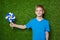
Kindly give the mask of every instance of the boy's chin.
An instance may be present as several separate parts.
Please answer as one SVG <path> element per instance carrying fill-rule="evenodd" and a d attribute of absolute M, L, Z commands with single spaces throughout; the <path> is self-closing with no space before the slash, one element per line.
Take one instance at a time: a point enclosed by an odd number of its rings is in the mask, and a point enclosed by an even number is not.
<path fill-rule="evenodd" d="M 37 17 L 42 17 L 42 15 L 38 15 Z"/>

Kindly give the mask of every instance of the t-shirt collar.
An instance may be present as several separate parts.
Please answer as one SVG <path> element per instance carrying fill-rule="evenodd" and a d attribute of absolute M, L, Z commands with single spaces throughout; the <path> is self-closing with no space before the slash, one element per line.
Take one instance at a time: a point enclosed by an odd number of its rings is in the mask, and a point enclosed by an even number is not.
<path fill-rule="evenodd" d="M 39 22 L 41 22 L 44 18 L 38 20 L 37 18 L 35 19 Z"/>

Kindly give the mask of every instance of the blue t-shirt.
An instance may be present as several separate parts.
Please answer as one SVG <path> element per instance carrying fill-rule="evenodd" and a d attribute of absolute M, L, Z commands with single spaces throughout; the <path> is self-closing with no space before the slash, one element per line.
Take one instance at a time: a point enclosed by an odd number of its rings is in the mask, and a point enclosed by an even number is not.
<path fill-rule="evenodd" d="M 46 37 L 45 32 L 50 32 L 49 23 L 47 20 L 43 19 L 40 21 L 39 21 L 35 18 L 31 20 L 26 24 L 26 28 L 31 28 L 32 30 L 32 40 L 46 40 Z"/>

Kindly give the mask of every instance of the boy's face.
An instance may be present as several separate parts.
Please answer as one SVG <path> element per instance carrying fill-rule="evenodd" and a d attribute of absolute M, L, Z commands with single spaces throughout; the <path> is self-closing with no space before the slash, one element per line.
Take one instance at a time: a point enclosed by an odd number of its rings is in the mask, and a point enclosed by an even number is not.
<path fill-rule="evenodd" d="M 44 14 L 44 10 L 40 7 L 37 7 L 35 11 L 35 13 L 37 16 L 38 17 L 42 16 Z"/>

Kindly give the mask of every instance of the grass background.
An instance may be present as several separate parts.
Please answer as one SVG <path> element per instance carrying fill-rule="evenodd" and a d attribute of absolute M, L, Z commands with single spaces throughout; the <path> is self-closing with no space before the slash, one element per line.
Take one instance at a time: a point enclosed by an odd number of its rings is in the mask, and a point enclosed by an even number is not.
<path fill-rule="evenodd" d="M 10 12 L 10 11 L 14 13 L 16 17 L 15 23 L 19 24 L 23 24 L 24 25 L 25 24 L 31 19 L 35 17 L 35 12 L 34 14 L 35 10 L 35 6 L 38 4 L 39 4 L 43 5 L 46 11 L 45 14 L 44 18 L 45 18 L 50 21 L 50 26 L 51 30 L 50 35 L 50 40 L 60 40 L 60 0 L 0 0 L 0 40 L 31 40 L 32 38 L 32 33 L 30 29 L 28 31 L 27 29 L 25 30 L 15 28 L 12 30 L 9 25 L 9 24 L 5 19 L 5 17 L 6 13 Z"/>

